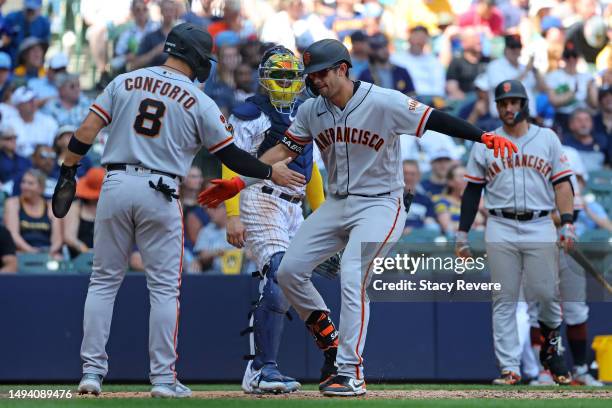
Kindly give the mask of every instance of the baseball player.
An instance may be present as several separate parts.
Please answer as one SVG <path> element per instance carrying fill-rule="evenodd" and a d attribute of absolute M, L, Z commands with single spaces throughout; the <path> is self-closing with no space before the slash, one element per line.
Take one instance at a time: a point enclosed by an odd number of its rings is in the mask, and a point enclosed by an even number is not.
<path fill-rule="evenodd" d="M 290 305 L 276 282 L 276 272 L 289 243 L 303 219 L 301 203 L 305 193 L 312 209 L 316 210 L 324 200 L 321 175 L 313 161 L 312 144 L 288 166 L 303 174 L 308 182 L 307 186 L 293 187 L 279 187 L 266 180 L 253 185 L 226 202 L 228 216 L 227 235 L 229 243 L 240 248 L 246 244 L 255 258 L 261 280 L 260 285 L 260 297 L 250 317 L 248 332 L 250 336 L 250 357 L 241 386 L 246 393 L 276 393 L 291 392 L 300 388 L 300 384 L 294 379 L 281 374 L 277 365 L 277 358 L 285 317 Z M 266 51 L 259 66 L 259 82 L 263 91 L 235 108 L 228 121 L 233 125 L 236 145 L 255 156 L 260 156 L 278 143 L 293 120 L 300 102 L 298 98 L 304 87 L 302 62 L 288 49 L 282 46 L 275 46 Z M 230 179 L 237 175 L 223 165 L 223 178 Z"/>
<path fill-rule="evenodd" d="M 287 298 L 313 335 L 321 349 L 326 349 L 338 342 L 337 359 L 338 373 L 320 384 L 319 389 L 326 396 L 356 396 L 366 394 L 362 357 L 369 316 L 369 300 L 365 292 L 371 277 L 371 266 L 375 257 L 384 256 L 401 235 L 406 217 L 402 198 L 403 182 L 400 154 L 399 135 L 407 134 L 419 137 L 428 129 L 483 143 L 495 150 L 495 157 L 512 154 L 516 146 L 500 136 L 484 132 L 466 122 L 421 104 L 397 91 L 378 87 L 369 83 L 349 80 L 351 60 L 347 49 L 337 40 L 325 39 L 314 43 L 306 49 L 303 55 L 307 85 L 318 97 L 307 100 L 300 107 L 296 117 L 280 143 L 261 157 L 263 161 L 297 156 L 312 142 L 317 143 L 328 173 L 329 193 L 324 204 L 302 223 L 285 254 L 277 273 L 277 280 Z M 344 247 L 341 263 L 341 305 L 339 333 L 329 316 L 329 310 L 311 281 L 314 267 Z M 245 183 L 235 180 L 219 182 L 199 195 L 201 203 L 214 205 L 235 193 Z M 376 244 L 361 246 L 369 241 Z"/>
<path fill-rule="evenodd" d="M 486 186 L 484 195 L 485 205 L 490 215 L 486 226 L 485 240 L 492 281 L 501 283 L 501 292 L 493 292 L 493 334 L 495 351 L 502 375 L 493 381 L 494 385 L 517 385 L 520 380 L 519 370 L 521 353 L 515 315 L 522 279 L 527 300 L 535 299 L 540 303 L 539 319 L 544 341 L 540 356 L 543 366 L 550 370 L 554 380 L 559 384 L 569 384 L 571 379 L 563 358 L 559 328 L 561 320 L 557 281 L 559 268 L 557 232 L 550 216 L 552 210 L 557 207 L 561 215 L 562 226 L 559 231 L 559 243 L 567 250 L 575 240 L 573 224 L 573 192 L 570 180 L 572 171 L 555 132 L 528 123 L 528 98 L 524 87 L 519 80 L 507 80 L 497 85 L 495 89 L 496 106 L 503 125 L 494 131 L 507 137 L 519 147 L 519 153 L 513 157 L 502 160 L 494 157 L 478 145 L 473 147 L 468 164 L 466 177 L 468 184 L 463 196 L 459 231 L 456 238 L 456 251 L 459 256 L 470 256 L 466 236 L 477 212 L 482 190 Z"/>
<path fill-rule="evenodd" d="M 181 178 L 185 176 L 197 151 L 203 146 L 236 172 L 259 178 L 269 178 L 283 185 L 302 185 L 305 177 L 280 163 L 272 166 L 262 163 L 234 145 L 231 129 L 215 104 L 193 84 L 194 79 L 203 82 L 209 75 L 212 41 L 208 33 L 186 22 L 173 28 L 165 44 L 165 50 L 169 55 L 166 65 L 138 70 L 116 77 L 97 98 L 84 122 L 71 138 L 52 201 L 53 212 L 60 218 L 66 214 L 74 197 L 75 174 L 80 160 L 87 152 L 101 128 L 108 127 L 109 134 L 101 162 L 107 170 L 98 205 L 95 223 L 93 268 L 84 313 L 84 334 L 81 350 L 84 374 L 78 388 L 79 393 L 100 394 L 102 380 L 108 369 L 105 347 L 108 339 L 115 297 L 123 278 L 130 250 L 136 244 L 142 254 L 150 297 L 149 339 L 151 395 L 155 397 L 188 397 L 192 392 L 178 381 L 175 368 L 183 246 L 182 208 L 176 192 Z"/>

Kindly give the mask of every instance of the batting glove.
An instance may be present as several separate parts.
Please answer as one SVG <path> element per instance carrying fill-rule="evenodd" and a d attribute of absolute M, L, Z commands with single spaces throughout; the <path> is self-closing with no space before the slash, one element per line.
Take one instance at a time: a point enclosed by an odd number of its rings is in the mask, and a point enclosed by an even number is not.
<path fill-rule="evenodd" d="M 210 182 L 214 185 L 202 191 L 198 196 L 198 203 L 202 206 L 206 206 L 211 208 L 215 208 L 217 207 L 226 200 L 233 197 L 246 187 L 246 183 L 239 177 L 234 177 L 231 179 L 214 179 Z"/>
<path fill-rule="evenodd" d="M 455 255 L 460 258 L 467 259 L 472 258 L 473 256 L 471 249 L 468 242 L 467 233 L 463 231 L 458 231 L 455 235 Z"/>
<path fill-rule="evenodd" d="M 496 158 L 500 157 L 500 153 L 502 158 L 511 156 L 513 153 L 517 153 L 518 149 L 516 145 L 512 142 L 505 138 L 501 136 L 491 132 L 485 132 L 481 137 L 482 143 L 486 145 L 488 149 L 492 149 L 494 152 L 494 157 Z"/>
<path fill-rule="evenodd" d="M 565 223 L 559 231 L 559 243 L 562 248 L 567 252 L 573 248 L 577 239 L 574 225 L 570 223 Z"/>

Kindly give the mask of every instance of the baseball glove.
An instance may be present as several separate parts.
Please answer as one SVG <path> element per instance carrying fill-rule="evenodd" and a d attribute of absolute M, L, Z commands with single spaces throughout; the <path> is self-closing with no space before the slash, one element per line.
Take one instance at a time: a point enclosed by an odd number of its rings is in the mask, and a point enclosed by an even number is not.
<path fill-rule="evenodd" d="M 321 276 L 331 280 L 335 279 L 339 274 L 342 251 L 340 251 L 323 262 L 316 267 L 313 272 Z"/>
<path fill-rule="evenodd" d="M 76 193 L 76 172 L 79 166 L 78 164 L 73 166 L 65 166 L 63 163 L 60 168 L 60 173 L 52 198 L 52 211 L 55 217 L 63 219 L 69 210 Z"/>

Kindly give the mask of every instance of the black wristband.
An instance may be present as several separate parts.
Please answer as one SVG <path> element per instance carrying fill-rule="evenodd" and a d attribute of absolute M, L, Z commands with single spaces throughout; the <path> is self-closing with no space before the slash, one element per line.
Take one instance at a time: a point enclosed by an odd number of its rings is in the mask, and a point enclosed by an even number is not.
<path fill-rule="evenodd" d="M 288 136 L 284 135 L 281 141 L 288 149 L 296 153 L 299 155 L 304 151 L 305 146 L 295 142 L 288 137 Z"/>
<path fill-rule="evenodd" d="M 73 153 L 82 156 L 86 155 L 92 145 L 91 144 L 87 144 L 82 142 L 76 138 L 74 133 L 73 133 L 70 140 L 68 144 L 68 150 Z"/>
<path fill-rule="evenodd" d="M 561 225 L 569 224 L 573 224 L 574 217 L 573 213 L 563 213 L 565 214 L 561 214 L 560 217 Z"/>

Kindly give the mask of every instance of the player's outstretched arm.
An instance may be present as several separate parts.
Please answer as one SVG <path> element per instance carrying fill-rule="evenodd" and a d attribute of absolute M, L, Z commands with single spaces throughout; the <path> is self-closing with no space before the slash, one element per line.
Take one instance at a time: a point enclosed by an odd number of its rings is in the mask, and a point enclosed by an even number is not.
<path fill-rule="evenodd" d="M 308 201 L 310 208 L 314 211 L 325 201 L 323 183 L 322 177 L 317 165 L 313 163 L 311 178 L 306 187 L 306 197 Z"/>
<path fill-rule="evenodd" d="M 451 136 L 482 143 L 486 145 L 488 149 L 494 150 L 494 157 L 507 157 L 519 151 L 516 145 L 503 137 L 491 132 L 486 132 L 466 121 L 441 111 L 433 109 L 425 126 L 425 130 L 431 130 Z"/>
<path fill-rule="evenodd" d="M 91 147 L 98 133 L 107 124 L 96 114 L 90 111 L 82 124 L 72 136 L 69 142 L 66 156 L 60 168 L 60 174 L 52 198 L 52 211 L 55 217 L 62 218 L 68 213 L 76 192 L 76 173 L 79 161 L 88 151 Z"/>

